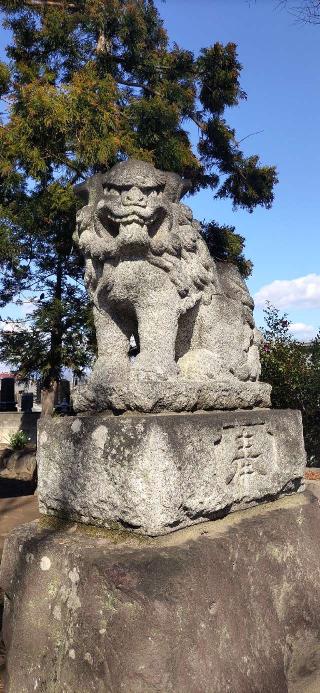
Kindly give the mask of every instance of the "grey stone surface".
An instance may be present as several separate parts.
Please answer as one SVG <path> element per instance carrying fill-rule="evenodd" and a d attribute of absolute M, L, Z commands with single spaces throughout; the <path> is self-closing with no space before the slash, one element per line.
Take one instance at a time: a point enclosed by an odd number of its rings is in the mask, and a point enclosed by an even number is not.
<path fill-rule="evenodd" d="M 258 382 L 260 371 L 258 347 L 261 337 L 254 325 L 252 312 L 253 302 L 235 265 L 214 262 L 199 232 L 200 226 L 193 218 L 191 210 L 179 202 L 188 185 L 178 175 L 161 171 L 142 161 L 130 160 L 116 165 L 105 175 L 98 174 L 77 189 L 85 204 L 78 214 L 75 240 L 85 257 L 86 269 L 85 278 L 88 291 L 93 303 L 98 346 L 98 358 L 88 385 L 80 387 L 74 392 L 73 400 L 75 411 L 99 410 L 155 412 L 165 410 L 179 411 L 263 407 L 270 405 L 270 385 Z M 129 357 L 129 346 L 131 335 L 135 338 L 139 353 L 133 362 Z"/>
<path fill-rule="evenodd" d="M 207 524 L 187 529 L 164 538 L 146 539 L 119 537 L 118 533 L 98 530 L 95 536 L 78 527 L 54 527 L 49 531 L 35 523 L 17 528 L 5 543 L 0 582 L 5 594 L 4 633 L 7 655 L 6 693 L 90 693 L 121 693 L 226 693 L 317 693 L 320 689 L 320 510 L 317 499 L 302 493 Z"/>
<path fill-rule="evenodd" d="M 146 415 L 133 414 L 121 416 L 102 414 L 41 420 L 38 430 L 38 491 L 40 512 L 69 518 L 86 523 L 108 527 L 125 527 L 140 534 L 155 535 L 165 534 L 186 526 L 202 522 L 296 490 L 300 487 L 305 465 L 305 456 L 300 412 L 262 409 L 250 411 Z"/>
<path fill-rule="evenodd" d="M 36 450 L 35 446 L 29 446 L 23 449 L 15 451 L 9 448 L 6 448 L 0 451 L 0 484 L 2 479 L 8 479 L 20 481 L 35 481 L 36 477 L 36 471 L 37 467 L 36 462 Z"/>

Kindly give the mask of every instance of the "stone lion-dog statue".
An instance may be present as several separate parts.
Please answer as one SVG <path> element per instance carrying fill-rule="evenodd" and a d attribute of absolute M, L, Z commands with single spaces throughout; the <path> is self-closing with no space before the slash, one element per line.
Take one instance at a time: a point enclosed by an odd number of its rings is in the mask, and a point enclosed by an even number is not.
<path fill-rule="evenodd" d="M 119 413 L 131 410 L 149 412 L 249 408 L 270 406 L 270 386 L 258 381 L 260 373 L 259 348 L 261 337 L 253 322 L 253 302 L 236 265 L 214 261 L 200 233 L 200 224 L 194 220 L 191 209 L 179 201 L 188 189 L 188 182 L 176 174 L 158 170 L 151 163 L 131 159 L 118 163 L 105 174 L 97 174 L 75 189 L 84 203 L 77 215 L 77 228 L 74 239 L 85 258 L 85 282 L 92 303 L 98 344 L 98 356 L 88 383 L 76 389 L 73 399 L 75 411 L 110 410 Z M 136 347 L 136 357 L 130 356 L 132 342 Z"/>

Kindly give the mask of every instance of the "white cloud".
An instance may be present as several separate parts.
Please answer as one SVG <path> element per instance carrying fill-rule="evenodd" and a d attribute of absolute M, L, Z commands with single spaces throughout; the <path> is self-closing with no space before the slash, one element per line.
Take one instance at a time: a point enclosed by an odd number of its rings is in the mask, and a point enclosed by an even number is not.
<path fill-rule="evenodd" d="M 255 295 L 255 305 L 264 308 L 266 301 L 269 301 L 278 308 L 282 308 L 287 309 L 288 307 L 303 308 L 320 308 L 320 275 L 313 273 L 302 277 L 290 280 L 276 280 L 262 287 Z"/>
<path fill-rule="evenodd" d="M 290 324 L 290 330 L 293 335 L 299 340 L 306 341 L 313 339 L 316 335 L 316 330 L 313 325 L 309 325 L 302 322 L 298 322 Z"/>
<path fill-rule="evenodd" d="M 8 320 L 6 321 L 0 321 L 0 331 L 7 332 L 18 332 L 26 328 L 20 323 L 15 321 Z"/>
<path fill-rule="evenodd" d="M 33 301 L 24 301 L 21 307 L 21 309 L 24 315 L 28 315 L 33 313 L 36 307 L 35 302 Z"/>

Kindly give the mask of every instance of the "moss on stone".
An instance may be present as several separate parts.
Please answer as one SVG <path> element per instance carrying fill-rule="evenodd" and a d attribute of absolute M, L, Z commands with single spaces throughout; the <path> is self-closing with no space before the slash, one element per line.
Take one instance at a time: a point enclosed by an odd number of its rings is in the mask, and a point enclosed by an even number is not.
<path fill-rule="evenodd" d="M 144 543 L 148 543 L 148 538 L 133 533 L 118 526 L 114 523 L 115 526 L 110 528 L 99 527 L 92 525 L 88 524 L 88 525 L 77 523 L 77 531 L 88 536 L 106 538 L 115 544 L 123 542 L 129 543 L 128 542 L 136 544 Z"/>
<path fill-rule="evenodd" d="M 41 515 L 38 524 L 40 530 L 45 529 L 56 531 L 66 531 L 74 525 L 72 521 L 61 518 L 56 516 L 46 515 Z"/>
<path fill-rule="evenodd" d="M 118 523 L 113 522 L 110 528 L 101 527 L 89 524 L 81 523 L 51 515 L 41 515 L 38 526 L 40 530 L 47 530 L 67 532 L 72 528 L 74 534 L 83 535 L 95 538 L 103 538 L 108 539 L 112 544 L 126 543 L 130 543 L 135 545 L 140 544 L 149 544 L 151 540 L 147 537 L 138 534 L 134 534 L 130 531 L 122 528 Z"/>
<path fill-rule="evenodd" d="M 112 611 L 116 611 L 116 606 L 117 600 L 115 596 L 112 592 L 108 591 L 106 593 L 106 597 L 104 605 L 106 609 Z"/>

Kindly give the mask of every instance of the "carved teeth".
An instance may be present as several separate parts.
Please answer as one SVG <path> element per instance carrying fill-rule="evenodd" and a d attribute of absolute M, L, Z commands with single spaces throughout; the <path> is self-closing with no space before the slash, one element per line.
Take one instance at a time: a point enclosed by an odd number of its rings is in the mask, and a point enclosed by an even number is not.
<path fill-rule="evenodd" d="M 145 220 L 138 216 L 134 214 L 130 215 L 131 216 L 121 218 L 119 222 L 121 226 L 130 225 L 128 224 L 136 223 L 142 226 L 145 226 Z"/>
<path fill-rule="evenodd" d="M 138 222 L 135 218 L 130 221 L 125 221 L 120 223 L 120 235 L 122 232 L 128 235 L 132 232 L 139 235 L 139 237 L 143 236 L 146 234 L 148 237 L 148 230 L 146 224 L 142 224 L 140 220 Z"/>

